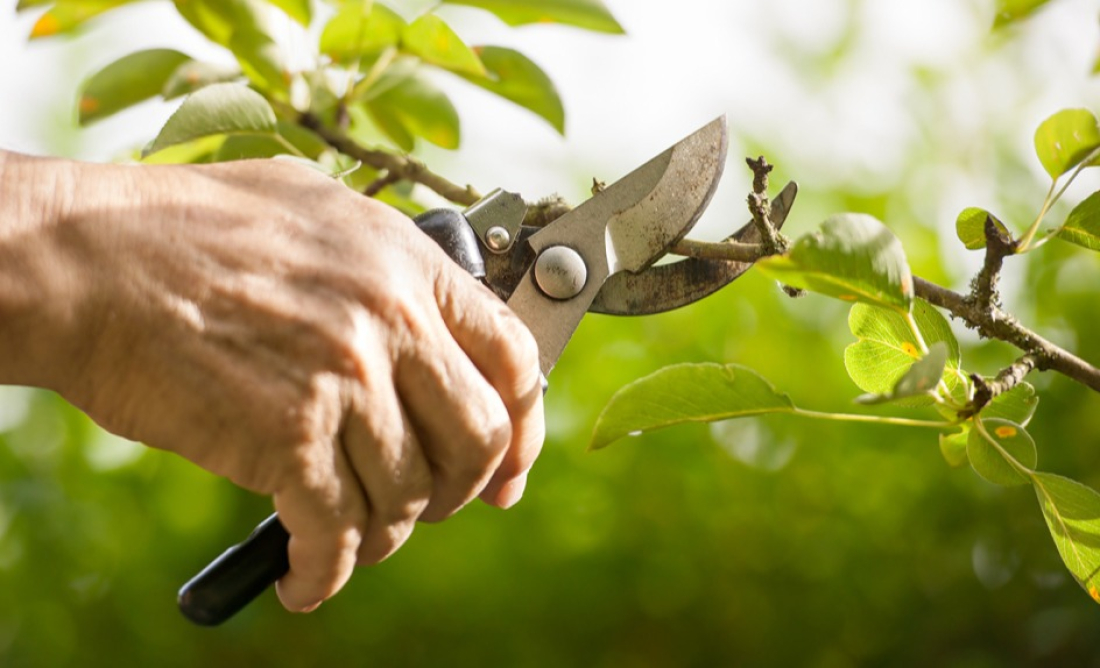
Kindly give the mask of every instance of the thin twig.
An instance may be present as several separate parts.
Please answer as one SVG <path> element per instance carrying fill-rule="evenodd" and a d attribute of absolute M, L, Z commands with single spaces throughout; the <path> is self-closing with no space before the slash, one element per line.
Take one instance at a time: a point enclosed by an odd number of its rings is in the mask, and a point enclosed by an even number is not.
<path fill-rule="evenodd" d="M 984 378 L 977 374 L 971 374 L 971 379 L 974 383 L 973 413 L 977 413 L 996 397 L 1016 387 L 1032 371 L 1038 367 L 1039 361 L 1037 356 L 1029 353 L 1023 356 L 997 374 L 996 378 L 990 379 Z"/>
<path fill-rule="evenodd" d="M 725 260 L 752 263 L 769 254 L 761 243 L 744 243 L 733 241 L 711 242 L 703 242 L 690 239 L 682 239 L 670 249 L 670 253 L 682 256 L 714 260 Z"/>
<path fill-rule="evenodd" d="M 400 181 L 401 177 L 397 174 L 387 171 L 372 182 L 363 190 L 363 195 L 370 197 L 374 197 L 387 187 Z"/>
<path fill-rule="evenodd" d="M 399 180 L 406 180 L 424 185 L 448 200 L 461 205 L 469 206 L 482 198 L 479 192 L 471 186 L 460 186 L 431 171 L 421 162 L 411 157 L 397 155 L 384 151 L 367 149 L 340 131 L 327 127 L 311 114 L 304 114 L 299 117 L 300 124 L 316 133 L 329 145 L 348 156 L 376 169 L 387 172 Z"/>
<path fill-rule="evenodd" d="M 786 237 L 780 234 L 771 220 L 770 202 L 768 198 L 769 174 L 774 168 L 761 156 L 756 159 L 746 158 L 746 162 L 754 174 L 753 191 L 747 198 L 749 209 L 761 237 L 765 255 L 771 255 L 786 252 L 789 242 Z"/>

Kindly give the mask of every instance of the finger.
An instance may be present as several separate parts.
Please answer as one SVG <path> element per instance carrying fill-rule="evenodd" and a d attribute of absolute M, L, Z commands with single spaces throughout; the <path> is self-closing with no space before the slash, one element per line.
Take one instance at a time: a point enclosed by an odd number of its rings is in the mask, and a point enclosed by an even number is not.
<path fill-rule="evenodd" d="M 367 565 L 380 562 L 399 548 L 408 538 L 421 514 L 427 506 L 432 493 L 432 473 L 413 428 L 393 390 L 391 376 L 375 373 L 371 378 L 383 377 L 391 386 L 385 392 L 367 385 L 362 396 L 354 400 L 345 426 L 343 443 L 348 457 L 366 493 L 370 510 L 367 524 L 358 553 L 358 565 Z"/>
<path fill-rule="evenodd" d="M 527 474 L 540 452 L 545 434 L 541 379 L 536 342 L 527 328 L 507 306 L 487 290 L 463 290 L 461 283 L 467 276 L 443 275 L 437 286 L 437 298 L 442 316 L 454 338 L 498 394 L 505 406 L 511 420 L 512 436 L 508 449 L 493 477 L 481 494 L 483 501 L 507 508 L 518 501 L 523 492 Z"/>
<path fill-rule="evenodd" d="M 367 518 L 367 510 L 362 489 L 351 469 L 342 448 L 333 443 L 308 446 L 295 482 L 274 494 L 274 503 L 281 520 L 291 537 L 288 548 L 289 570 L 277 583 L 277 593 L 282 604 L 290 611 L 308 612 L 341 589 L 350 577 L 356 563 Z"/>
<path fill-rule="evenodd" d="M 424 317 L 437 321 L 423 329 L 426 334 L 418 338 L 401 358 L 395 380 L 402 402 L 407 409 L 431 468 L 433 487 L 430 501 L 421 516 L 424 521 L 438 521 L 453 514 L 482 491 L 499 465 L 511 440 L 511 428 L 508 412 L 497 394 L 450 335 L 436 312 Z"/>

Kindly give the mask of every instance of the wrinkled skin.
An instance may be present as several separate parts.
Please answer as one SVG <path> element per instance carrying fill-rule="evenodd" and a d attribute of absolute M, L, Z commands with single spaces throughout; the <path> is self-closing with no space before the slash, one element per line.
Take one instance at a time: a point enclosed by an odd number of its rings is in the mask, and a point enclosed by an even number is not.
<path fill-rule="evenodd" d="M 476 497 L 504 508 L 518 501 L 544 436 L 536 344 L 520 321 L 491 293 L 459 268 L 405 216 L 308 169 L 271 160 L 203 166 L 110 166 L 28 158 L 0 151 L 0 268 L 0 346 L 27 354 L 0 362 L 0 381 L 52 388 L 113 433 L 171 451 L 254 492 L 271 495 L 290 537 L 290 571 L 278 584 L 279 597 L 288 610 L 309 611 L 343 587 L 354 567 L 384 560 L 407 539 L 416 521 L 443 520 Z"/>

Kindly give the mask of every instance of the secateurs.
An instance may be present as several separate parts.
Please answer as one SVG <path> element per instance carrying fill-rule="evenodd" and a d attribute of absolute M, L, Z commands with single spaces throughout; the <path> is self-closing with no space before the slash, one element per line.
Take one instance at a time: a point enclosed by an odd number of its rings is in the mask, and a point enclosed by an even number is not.
<path fill-rule="evenodd" d="M 690 259 L 654 266 L 696 223 L 716 189 L 725 161 L 727 134 L 724 118 L 717 118 L 543 228 L 523 225 L 527 206 L 519 195 L 497 190 L 462 212 L 439 208 L 416 218 L 419 228 L 431 236 L 465 269 L 485 282 L 527 324 L 538 344 L 543 377 L 548 376 L 586 312 L 640 316 L 678 308 L 711 294 L 743 274 L 751 264 L 716 260 Z M 287 547 L 289 536 L 276 515 L 270 516 L 243 542 L 230 548 L 180 589 L 179 606 L 187 617 L 200 625 L 215 625 L 225 621 L 288 571 Z M 798 190 L 792 181 L 780 193 L 772 204 L 773 223 L 782 226 Z M 760 241 L 757 229 L 751 222 L 730 237 L 741 242 Z"/>

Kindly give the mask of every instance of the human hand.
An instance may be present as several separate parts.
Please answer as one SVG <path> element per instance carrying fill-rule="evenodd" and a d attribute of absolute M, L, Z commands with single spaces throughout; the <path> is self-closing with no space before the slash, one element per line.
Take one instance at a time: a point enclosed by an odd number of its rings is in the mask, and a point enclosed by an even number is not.
<path fill-rule="evenodd" d="M 459 268 L 405 216 L 308 169 L 269 160 L 200 166 L 78 166 L 75 190 L 55 233 L 72 280 L 71 344 L 54 388 L 110 431 L 176 453 L 257 493 L 270 494 L 290 535 L 290 571 L 278 584 L 279 597 L 289 610 L 310 611 L 341 588 L 355 566 L 384 560 L 407 539 L 417 519 L 437 522 L 477 497 L 504 508 L 518 501 L 544 435 L 537 351 L 529 332 L 498 298 Z"/>

